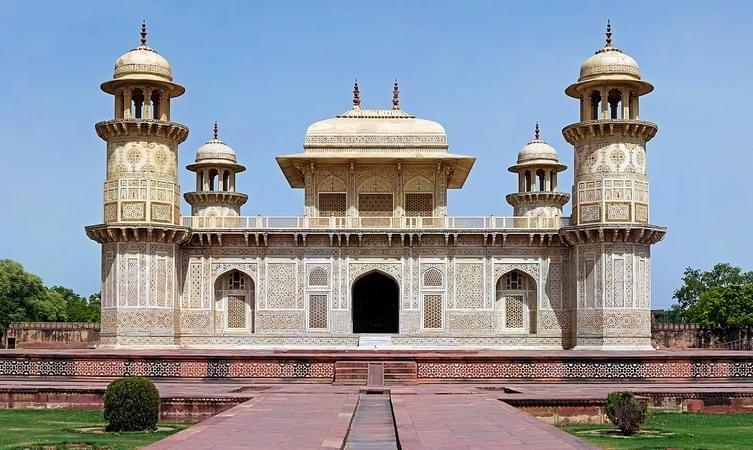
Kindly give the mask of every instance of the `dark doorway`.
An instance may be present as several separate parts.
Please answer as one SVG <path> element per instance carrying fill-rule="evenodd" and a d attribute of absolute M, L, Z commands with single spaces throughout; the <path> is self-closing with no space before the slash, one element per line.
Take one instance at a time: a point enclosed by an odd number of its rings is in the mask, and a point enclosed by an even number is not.
<path fill-rule="evenodd" d="M 352 293 L 353 327 L 353 333 L 399 333 L 399 289 L 397 283 L 391 278 L 379 272 L 372 272 L 360 278 L 353 284 Z"/>

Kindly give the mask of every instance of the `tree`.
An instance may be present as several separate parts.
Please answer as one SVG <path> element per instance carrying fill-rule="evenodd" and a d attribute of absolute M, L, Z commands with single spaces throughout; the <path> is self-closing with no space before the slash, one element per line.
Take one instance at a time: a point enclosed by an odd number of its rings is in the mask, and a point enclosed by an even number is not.
<path fill-rule="evenodd" d="M 0 263 L 0 332 L 4 332 L 10 322 L 25 321 L 45 321 L 66 320 L 63 296 L 57 292 L 48 290 L 38 276 L 26 272 L 20 263 L 4 258 Z"/>
<path fill-rule="evenodd" d="M 92 294 L 88 299 L 83 297 L 72 290 L 61 286 L 53 286 L 50 290 L 60 294 L 64 300 L 66 316 L 68 321 L 73 322 L 95 322 L 99 321 L 100 311 L 100 293 Z"/>
<path fill-rule="evenodd" d="M 738 334 L 742 330 L 753 326 L 753 283 L 722 286 L 714 286 L 704 291 L 697 300 L 687 309 L 687 317 L 691 320 L 704 325 L 717 327 L 727 330 L 729 334 Z"/>
<path fill-rule="evenodd" d="M 664 315 L 667 319 L 675 321 L 696 321 L 688 315 L 689 310 L 695 306 L 705 293 L 716 288 L 722 288 L 732 286 L 738 286 L 753 285 L 753 271 L 743 272 L 741 268 L 733 266 L 728 263 L 718 263 L 710 271 L 703 271 L 698 269 L 688 268 L 684 271 L 683 286 L 674 292 L 673 297 L 678 302 Z M 693 317 L 698 318 L 699 311 L 697 307 Z M 710 304 L 708 299 L 704 304 Z"/>

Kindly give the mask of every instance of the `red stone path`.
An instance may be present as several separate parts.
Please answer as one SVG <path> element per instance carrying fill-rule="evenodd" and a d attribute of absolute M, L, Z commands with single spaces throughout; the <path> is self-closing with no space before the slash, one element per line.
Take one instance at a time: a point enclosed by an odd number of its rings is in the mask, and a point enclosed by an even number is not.
<path fill-rule="evenodd" d="M 332 394 L 322 393 L 309 395 L 292 393 L 279 393 L 268 395 L 262 395 L 206 420 L 194 426 L 151 445 L 148 449 L 221 449 L 225 450 L 242 449 L 299 449 L 342 448 L 357 401 L 357 394 Z"/>
<path fill-rule="evenodd" d="M 317 385 L 289 385 L 276 387 L 257 393 L 255 398 L 148 447 L 154 449 L 315 449 L 344 448 L 359 449 L 390 448 L 390 438 L 385 419 L 385 404 L 379 404 L 380 395 L 364 394 L 363 415 L 354 421 L 358 388 Z M 392 398 L 399 441 L 403 449 L 485 449 L 524 448 L 528 450 L 545 449 L 590 449 L 594 448 L 560 430 L 498 400 L 496 395 L 490 395 L 466 386 L 459 386 L 439 396 L 437 388 L 418 387 L 393 393 Z M 352 436 L 347 435 L 350 423 Z"/>

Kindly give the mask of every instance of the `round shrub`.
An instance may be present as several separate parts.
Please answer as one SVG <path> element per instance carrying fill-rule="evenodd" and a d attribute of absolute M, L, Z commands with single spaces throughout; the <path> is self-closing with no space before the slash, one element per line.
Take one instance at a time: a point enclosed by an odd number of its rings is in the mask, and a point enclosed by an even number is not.
<path fill-rule="evenodd" d="M 158 390 L 150 380 L 140 377 L 127 377 L 115 380 L 108 385 L 104 395 L 104 417 L 108 424 L 107 431 L 134 431 L 155 430 L 159 417 L 160 398 Z"/>
<path fill-rule="evenodd" d="M 606 402 L 606 413 L 610 421 L 619 428 L 622 433 L 627 436 L 634 434 L 645 420 L 647 415 L 647 408 L 645 404 L 638 401 L 633 393 L 629 391 L 616 391 L 608 394 Z"/>

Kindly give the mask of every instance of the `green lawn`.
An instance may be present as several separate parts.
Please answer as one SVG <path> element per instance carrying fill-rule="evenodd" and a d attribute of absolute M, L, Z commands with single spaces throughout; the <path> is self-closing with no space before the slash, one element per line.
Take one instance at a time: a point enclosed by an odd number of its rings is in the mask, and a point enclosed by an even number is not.
<path fill-rule="evenodd" d="M 696 413 L 668 413 L 654 412 L 641 430 L 660 432 L 650 436 L 646 435 L 621 438 L 583 434 L 578 432 L 592 430 L 614 428 L 610 425 L 562 425 L 563 430 L 605 449 L 663 449 L 668 448 L 687 449 L 745 449 L 753 447 L 753 414 L 718 414 Z"/>
<path fill-rule="evenodd" d="M 104 420 L 100 411 L 46 410 L 1 409 L 0 414 L 0 449 L 36 449 L 42 447 L 55 446 L 63 450 L 67 444 L 88 444 L 97 449 L 131 449 L 143 447 L 190 425 L 184 424 L 159 424 L 173 429 L 169 431 L 114 433 L 103 433 L 99 434 L 80 432 L 76 428 L 104 426 Z"/>

